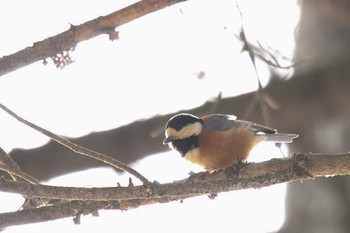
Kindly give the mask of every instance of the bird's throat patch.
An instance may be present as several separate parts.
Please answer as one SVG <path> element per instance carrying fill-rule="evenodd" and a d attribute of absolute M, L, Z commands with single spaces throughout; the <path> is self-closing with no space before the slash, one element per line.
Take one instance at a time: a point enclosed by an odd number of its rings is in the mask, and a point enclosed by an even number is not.
<path fill-rule="evenodd" d="M 184 139 L 179 139 L 172 142 L 172 145 L 174 149 L 178 151 L 181 155 L 183 157 L 189 152 L 192 150 L 197 149 L 199 146 L 199 137 L 194 135 Z"/>

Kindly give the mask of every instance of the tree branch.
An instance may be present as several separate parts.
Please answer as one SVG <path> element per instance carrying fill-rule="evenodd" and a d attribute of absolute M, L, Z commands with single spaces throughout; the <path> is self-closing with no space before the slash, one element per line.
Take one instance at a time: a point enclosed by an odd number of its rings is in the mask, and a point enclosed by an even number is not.
<path fill-rule="evenodd" d="M 0 103 L 0 109 L 1 109 L 13 117 L 20 122 L 47 136 L 58 143 L 66 147 L 76 153 L 84 155 L 107 164 L 118 169 L 120 169 L 134 176 L 144 183 L 146 186 L 149 182 L 145 177 L 135 170 L 127 165 L 113 158 L 86 148 L 79 145 L 75 144 L 64 138 L 53 133 L 34 124 L 22 118 Z"/>
<path fill-rule="evenodd" d="M 119 207 L 118 202 L 99 202 L 89 201 L 85 202 L 77 201 L 68 202 L 59 204 L 58 205 L 29 209 L 20 210 L 15 212 L 11 212 L 0 214 L 0 230 L 6 227 L 11 226 L 27 224 L 47 221 L 54 220 L 62 218 L 70 217 L 74 217 L 78 218 L 82 214 L 94 214 L 97 210 L 102 209 L 114 209 Z"/>
<path fill-rule="evenodd" d="M 10 225 L 6 220 L 10 215 L 17 219 L 20 224 L 29 223 L 26 218 L 26 215 L 22 213 L 34 211 L 36 216 L 32 221 L 37 222 L 44 221 L 73 216 L 75 214 L 84 212 L 84 208 L 93 202 L 96 207 L 94 210 L 109 208 L 113 204 L 113 208 L 125 210 L 138 207 L 143 205 L 168 202 L 201 195 L 215 194 L 223 192 L 252 188 L 260 188 L 280 183 L 304 179 L 312 179 L 316 177 L 325 177 L 346 175 L 350 175 L 350 153 L 332 154 L 319 154 L 305 153 L 303 154 L 295 154 L 289 158 L 275 159 L 259 163 L 250 163 L 238 168 L 230 168 L 210 174 L 206 172 L 199 173 L 191 175 L 189 178 L 171 183 L 160 184 L 155 181 L 149 188 L 143 185 L 137 186 L 130 185 L 126 187 L 81 188 L 77 187 L 65 187 L 41 185 L 12 181 L 0 177 L 0 191 L 22 194 L 27 197 L 36 198 L 54 199 L 68 203 L 61 204 L 57 205 L 57 209 L 53 206 L 42 207 L 35 209 L 27 209 L 12 213 L 8 213 L 0 214 L 0 229 Z M 59 216 L 56 218 L 49 218 L 44 213 L 50 210 L 51 216 Z M 71 207 L 62 212 L 62 205 Z M 76 210 L 74 212 L 68 211 L 72 209 Z M 69 203 L 73 203 L 73 208 Z"/>
<path fill-rule="evenodd" d="M 141 17 L 145 15 L 183 1 L 184 0 L 143 0 L 105 16 L 94 19 L 77 26 L 71 26 L 69 30 L 39 42 L 34 43 L 33 46 L 26 48 L 11 55 L 0 58 L 0 76 L 23 67 L 24 67 L 37 61 L 44 60 L 49 57 L 53 60 L 57 67 L 61 68 L 65 65 L 70 63 L 69 51 L 75 48 L 78 43 L 92 38 L 102 34 L 108 34 L 111 40 L 117 39 L 117 33 L 114 29 L 119 26 Z"/>
<path fill-rule="evenodd" d="M 31 183 L 39 183 L 36 179 L 25 173 L 22 170 L 17 164 L 11 157 L 9 154 L 7 154 L 0 146 L 0 170 L 7 172 L 14 180 L 21 179 Z"/>

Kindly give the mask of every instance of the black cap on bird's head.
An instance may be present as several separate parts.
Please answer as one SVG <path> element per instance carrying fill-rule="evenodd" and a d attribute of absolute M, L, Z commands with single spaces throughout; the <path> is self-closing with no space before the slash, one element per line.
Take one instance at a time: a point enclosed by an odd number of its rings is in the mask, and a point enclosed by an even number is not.
<path fill-rule="evenodd" d="M 178 131 L 182 129 L 182 128 L 186 126 L 197 122 L 201 122 L 202 120 L 195 116 L 190 114 L 184 113 L 180 113 L 182 114 L 178 114 L 169 119 L 169 120 L 167 123 L 165 128 L 172 128 Z"/>
<path fill-rule="evenodd" d="M 180 139 L 184 139 L 195 135 L 199 135 L 201 132 L 203 128 L 203 121 L 199 118 L 193 115 L 185 113 L 181 113 L 170 118 L 166 125 L 165 130 L 165 135 L 166 137 L 163 143 L 163 144 L 167 144 L 176 140 Z"/>

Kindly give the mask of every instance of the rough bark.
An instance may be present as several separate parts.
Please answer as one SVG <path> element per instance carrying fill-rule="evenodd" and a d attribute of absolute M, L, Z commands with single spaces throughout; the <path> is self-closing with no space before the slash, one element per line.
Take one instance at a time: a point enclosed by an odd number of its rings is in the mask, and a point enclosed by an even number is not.
<path fill-rule="evenodd" d="M 15 225 L 46 221 L 67 217 L 78 216 L 81 214 L 95 214 L 98 209 L 117 209 L 126 210 L 149 204 L 158 203 L 164 203 L 176 200 L 180 200 L 201 195 L 209 195 L 212 197 L 218 193 L 249 188 L 260 188 L 284 182 L 288 182 L 298 180 L 313 179 L 317 177 L 324 177 L 350 174 L 350 153 L 336 154 L 308 154 L 296 154 L 288 158 L 280 159 L 274 159 L 260 163 L 251 163 L 215 172 L 211 174 L 207 172 L 192 174 L 189 178 L 170 183 L 160 184 L 156 182 L 148 185 L 135 186 L 131 183 L 126 187 L 81 188 L 77 187 L 71 187 L 51 186 L 6 180 L 3 178 L 0 179 L 0 191 L 22 194 L 28 198 L 37 198 L 48 200 L 49 205 L 43 205 L 42 207 L 25 209 L 15 212 L 0 214 L 0 228 Z"/>

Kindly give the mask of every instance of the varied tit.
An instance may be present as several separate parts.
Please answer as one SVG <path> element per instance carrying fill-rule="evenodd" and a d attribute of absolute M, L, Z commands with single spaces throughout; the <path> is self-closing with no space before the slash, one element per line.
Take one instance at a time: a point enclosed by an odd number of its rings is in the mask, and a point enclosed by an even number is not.
<path fill-rule="evenodd" d="M 211 172 L 229 167 L 239 162 L 245 161 L 253 147 L 261 141 L 270 141 L 278 143 L 291 143 L 294 138 L 299 136 L 296 134 L 278 133 L 274 129 L 247 121 L 241 120 L 236 120 L 236 117 L 232 115 L 226 115 L 216 114 L 204 116 L 200 118 L 190 114 L 182 113 L 173 117 L 167 122 L 165 130 L 165 139 L 163 144 L 168 144 L 180 153 L 182 157 L 192 162 L 200 165 Z"/>

